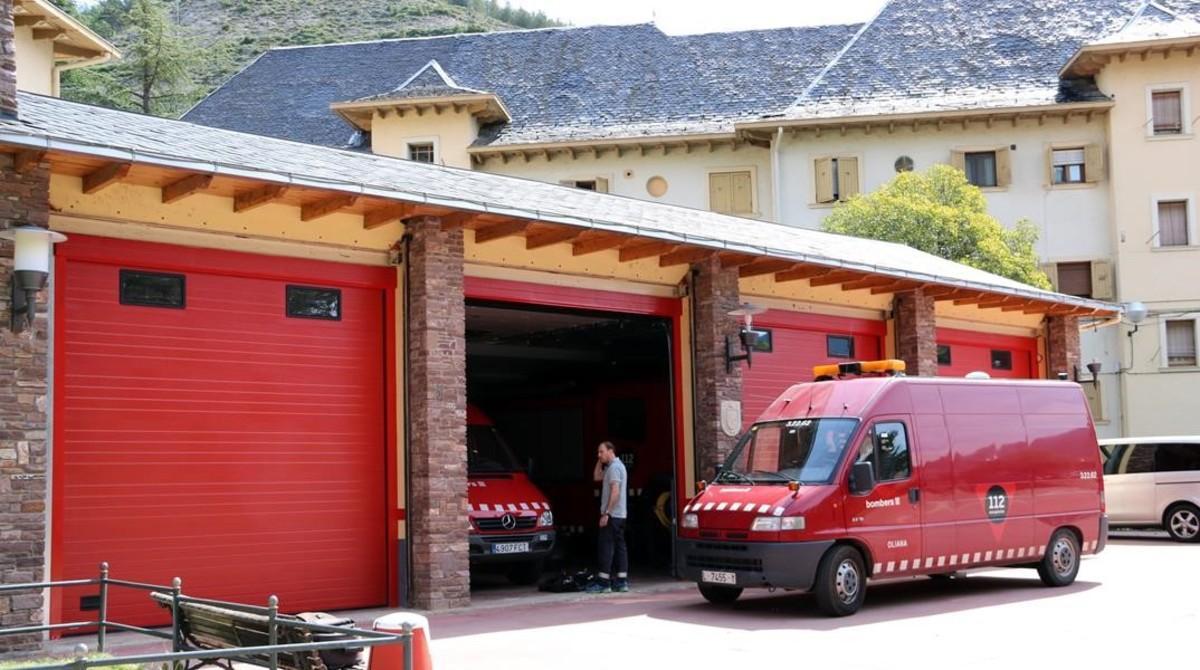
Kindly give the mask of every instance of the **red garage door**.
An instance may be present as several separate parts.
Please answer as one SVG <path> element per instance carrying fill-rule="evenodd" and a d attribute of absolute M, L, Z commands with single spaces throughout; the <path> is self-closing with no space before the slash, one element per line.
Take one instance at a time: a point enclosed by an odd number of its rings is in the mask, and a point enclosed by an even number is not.
<path fill-rule="evenodd" d="M 276 593 L 287 611 L 373 606 L 386 603 L 385 389 L 384 288 L 395 271 L 75 236 L 59 249 L 56 302 L 54 504 L 51 571 L 57 579 L 93 576 L 100 560 L 111 562 L 114 577 L 163 584 L 178 575 L 190 595 L 257 603 Z M 160 623 L 165 619 L 143 594 L 115 589 L 109 617 L 123 623 Z M 79 621 L 82 593 L 66 592 L 53 605 L 56 620 Z"/>
<path fill-rule="evenodd" d="M 960 377 L 975 371 L 984 372 L 995 378 L 1008 378 L 1025 379 L 1038 377 L 1036 361 L 1037 349 L 1036 338 L 1019 337 L 943 328 L 938 328 L 937 333 L 939 352 L 939 376 Z"/>
<path fill-rule="evenodd" d="M 770 351 L 756 351 L 753 355 L 751 368 L 744 371 L 743 406 L 743 424 L 749 426 L 784 390 L 797 383 L 813 380 L 812 367 L 819 364 L 850 360 L 875 360 L 882 357 L 882 339 L 886 332 L 885 323 L 878 321 L 771 310 L 755 319 L 754 329 L 769 332 Z"/>

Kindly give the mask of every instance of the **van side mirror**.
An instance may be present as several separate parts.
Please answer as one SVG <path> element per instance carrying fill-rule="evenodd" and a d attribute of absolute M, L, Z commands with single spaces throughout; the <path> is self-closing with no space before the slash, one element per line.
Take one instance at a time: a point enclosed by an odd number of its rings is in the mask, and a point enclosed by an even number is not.
<path fill-rule="evenodd" d="M 724 467 L 724 463 L 717 463 L 714 467 L 713 481 L 716 481 Z"/>
<path fill-rule="evenodd" d="M 864 495 L 869 493 L 875 488 L 876 484 L 873 466 L 870 462 L 860 462 L 854 464 L 850 473 L 849 486 L 851 493 L 855 495 Z"/>

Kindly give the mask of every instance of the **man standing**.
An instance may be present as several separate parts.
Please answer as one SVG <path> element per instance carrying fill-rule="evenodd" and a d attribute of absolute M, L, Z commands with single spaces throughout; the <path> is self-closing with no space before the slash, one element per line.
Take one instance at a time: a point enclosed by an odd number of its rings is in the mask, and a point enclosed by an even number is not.
<path fill-rule="evenodd" d="M 626 498 L 627 490 L 627 474 L 623 462 L 616 456 L 614 444 L 606 441 L 599 444 L 597 452 L 598 459 L 593 472 L 594 481 L 601 482 L 600 509 L 598 545 L 598 580 L 587 586 L 587 592 L 598 593 L 610 589 L 615 592 L 628 592 L 628 560 L 625 536 L 625 529 L 627 514 Z"/>

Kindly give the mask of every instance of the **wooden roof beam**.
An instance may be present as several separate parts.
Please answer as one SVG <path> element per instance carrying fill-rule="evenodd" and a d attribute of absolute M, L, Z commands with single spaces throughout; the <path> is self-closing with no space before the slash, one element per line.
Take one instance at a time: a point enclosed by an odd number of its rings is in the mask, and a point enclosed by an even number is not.
<path fill-rule="evenodd" d="M 1015 303 L 1010 305 L 1005 305 L 1001 307 L 1001 312 L 1009 312 L 1022 311 L 1037 303 L 1037 301 L 1029 300 L 1024 300 L 1019 303 Z"/>
<path fill-rule="evenodd" d="M 988 296 L 976 304 L 976 308 L 987 309 L 997 308 L 1009 305 L 1020 304 L 1026 304 L 1030 299 L 1012 296 Z"/>
<path fill-rule="evenodd" d="M 413 215 L 413 206 L 407 202 L 387 205 L 363 213 L 363 230 L 370 230 L 382 227 Z"/>
<path fill-rule="evenodd" d="M 921 288 L 924 284 L 920 282 L 912 280 L 894 280 L 892 283 L 876 286 L 870 289 L 871 295 L 879 295 Z"/>
<path fill-rule="evenodd" d="M 953 300 L 953 304 L 957 306 L 970 305 L 977 304 L 982 301 L 986 300 L 989 296 L 987 294 L 976 292 L 967 294 L 963 297 L 957 298 Z"/>
<path fill-rule="evenodd" d="M 17 15 L 13 17 L 14 27 L 32 27 L 48 20 L 45 16 L 29 14 L 30 15 Z"/>
<path fill-rule="evenodd" d="M 674 250 L 678 245 L 674 243 L 652 240 L 639 239 L 619 248 L 619 262 L 630 262 L 661 255 Z"/>
<path fill-rule="evenodd" d="M 339 194 L 301 206 L 301 221 L 305 222 L 321 218 L 352 206 L 357 203 L 359 197 L 351 194 Z"/>
<path fill-rule="evenodd" d="M 572 245 L 572 256 L 580 256 L 617 248 L 626 242 L 628 238 L 622 235 L 605 231 L 584 231 Z"/>
<path fill-rule="evenodd" d="M 94 58 L 103 55 L 103 52 L 73 45 L 62 42 L 54 42 L 53 49 L 55 55 L 70 57 L 87 58 Z"/>
<path fill-rule="evenodd" d="M 213 174 L 192 174 L 165 185 L 161 190 L 161 200 L 163 204 L 170 204 L 206 189 L 210 186 L 214 178 Z"/>
<path fill-rule="evenodd" d="M 844 283 L 841 287 L 843 291 L 851 291 L 876 288 L 878 287 L 895 285 L 899 283 L 894 277 L 884 276 L 869 276 L 867 277 Z"/>
<path fill-rule="evenodd" d="M 580 237 L 587 230 L 568 226 L 553 226 L 531 231 L 526 235 L 526 250 L 538 249 L 556 244 L 569 242 Z"/>
<path fill-rule="evenodd" d="M 776 282 L 788 282 L 815 278 L 829 274 L 834 271 L 832 268 L 812 265 L 802 265 L 776 273 L 774 278 Z"/>
<path fill-rule="evenodd" d="M 13 156 L 13 169 L 19 173 L 23 173 L 35 168 L 45 157 L 47 152 L 43 151 L 29 150 L 18 150 Z"/>
<path fill-rule="evenodd" d="M 85 194 L 95 193 L 116 183 L 127 177 L 132 167 L 132 163 L 109 163 L 82 177 L 82 187 Z"/>
<path fill-rule="evenodd" d="M 234 211 L 240 213 L 245 212 L 276 201 L 285 196 L 288 190 L 286 186 L 275 184 L 268 184 L 257 188 L 235 194 L 234 199 Z"/>
<path fill-rule="evenodd" d="M 769 274 L 773 274 L 793 268 L 797 264 L 793 261 L 776 259 L 761 259 L 739 268 L 739 278 L 749 278 Z"/>
<path fill-rule="evenodd" d="M 711 249 L 699 247 L 684 247 L 659 256 L 659 263 L 660 267 L 668 267 L 685 264 L 690 264 L 704 259 L 713 255 L 715 251 Z"/>
<path fill-rule="evenodd" d="M 718 254 L 721 267 L 725 269 L 744 266 L 754 262 L 758 257 L 751 254 L 747 254 L 735 252 L 719 252 Z"/>
<path fill-rule="evenodd" d="M 440 216 L 440 226 L 443 231 L 451 231 L 471 226 L 479 220 L 479 214 L 474 212 L 452 212 Z"/>
<path fill-rule="evenodd" d="M 517 235 L 525 231 L 532 223 L 527 220 L 508 220 L 476 229 L 474 240 L 475 244 L 482 244 Z"/>
<path fill-rule="evenodd" d="M 863 274 L 857 271 L 839 270 L 820 277 L 816 277 L 810 280 L 810 286 L 815 287 L 835 285 L 858 279 L 863 278 Z"/>

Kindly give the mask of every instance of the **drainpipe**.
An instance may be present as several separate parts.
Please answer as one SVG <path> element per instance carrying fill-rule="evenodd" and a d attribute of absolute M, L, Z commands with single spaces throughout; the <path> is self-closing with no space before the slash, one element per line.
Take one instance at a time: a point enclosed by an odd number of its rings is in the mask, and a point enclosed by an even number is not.
<path fill-rule="evenodd" d="M 776 223 L 782 223 L 781 208 L 781 194 L 780 189 L 781 185 L 780 164 L 780 147 L 783 137 L 784 129 L 781 125 L 777 130 L 774 140 L 771 145 L 772 200 L 773 206 L 773 218 Z"/>

